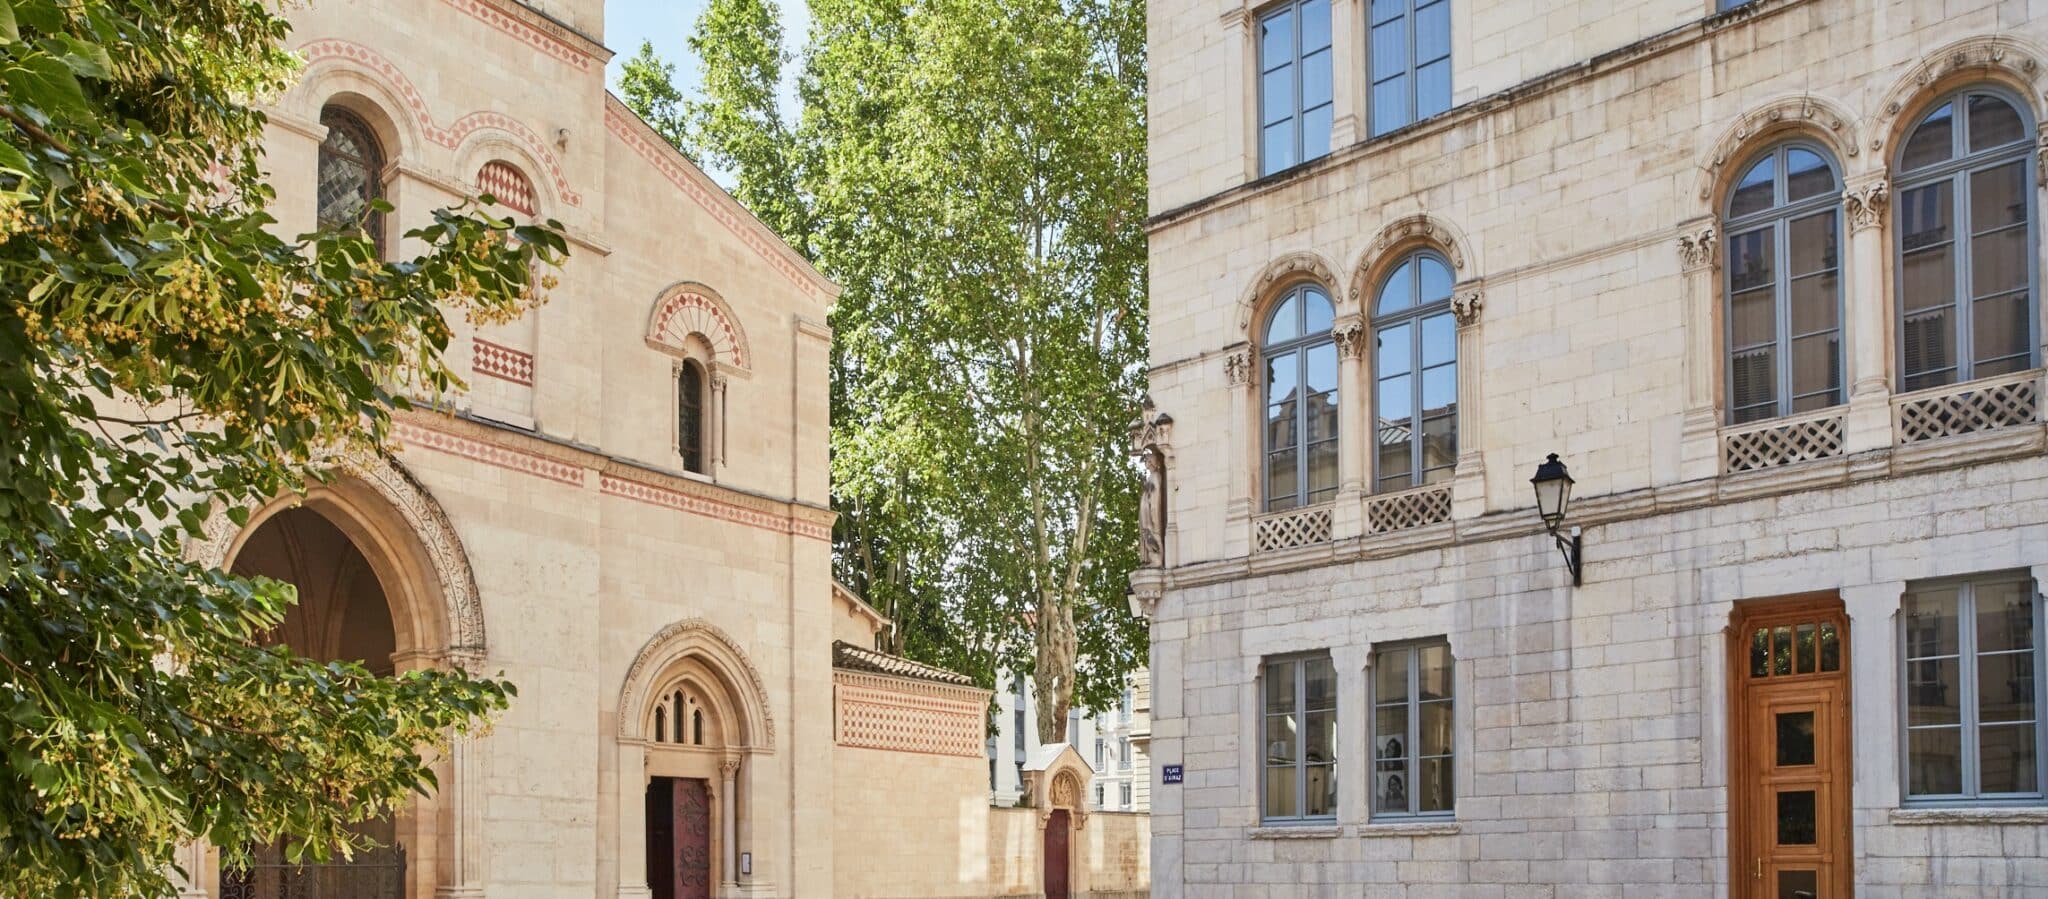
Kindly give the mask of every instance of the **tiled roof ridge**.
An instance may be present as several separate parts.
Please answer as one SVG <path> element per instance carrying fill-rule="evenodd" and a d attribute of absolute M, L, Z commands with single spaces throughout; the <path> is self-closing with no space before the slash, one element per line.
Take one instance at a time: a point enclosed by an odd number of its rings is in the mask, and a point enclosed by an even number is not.
<path fill-rule="evenodd" d="M 972 678 L 966 675 L 924 664 L 905 658 L 862 647 L 842 640 L 833 643 L 833 666 L 837 668 L 913 678 L 960 686 L 975 686 Z"/>

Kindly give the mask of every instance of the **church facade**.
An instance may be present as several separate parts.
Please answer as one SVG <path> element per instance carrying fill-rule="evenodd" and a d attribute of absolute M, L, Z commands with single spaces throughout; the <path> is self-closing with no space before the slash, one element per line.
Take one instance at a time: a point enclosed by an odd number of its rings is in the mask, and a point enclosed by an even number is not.
<path fill-rule="evenodd" d="M 1152 784 L 1154 885 L 1159 896 L 1783 897 L 2038 895 L 2048 881 L 2041 635 L 2048 538 L 2041 221 L 2048 26 L 2037 6 L 1979 0 L 1661 0 L 1627 4 L 1520 0 L 1150 2 L 1151 397 L 1174 425 L 1153 446 L 1168 463 L 1163 558 L 1133 578 L 1133 603 L 1152 615 L 1152 757 L 1169 772 Z M 1541 509 L 1532 481 L 1573 487 L 1566 505 Z"/>

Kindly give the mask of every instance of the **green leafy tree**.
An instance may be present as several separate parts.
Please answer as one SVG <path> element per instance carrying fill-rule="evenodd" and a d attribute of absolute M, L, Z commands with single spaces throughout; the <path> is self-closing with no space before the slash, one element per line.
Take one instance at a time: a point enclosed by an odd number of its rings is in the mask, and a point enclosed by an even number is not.
<path fill-rule="evenodd" d="M 529 265 L 566 252 L 555 228 L 520 227 L 478 211 L 442 211 L 411 235 L 422 256 L 386 263 L 360 232 L 277 237 L 260 171 L 261 102 L 287 85 L 296 61 L 280 48 L 288 27 L 266 0 L 6 0 L 0 3 L 0 752 L 0 895 L 61 897 L 167 895 L 178 845 L 202 837 L 236 858 L 248 844 L 284 841 L 298 857 L 360 848 L 354 828 L 433 786 L 428 752 L 505 706 L 511 685 L 452 671 L 375 677 L 358 664 L 316 662 L 261 643 L 295 599 L 289 586 L 234 577 L 186 562 L 180 547 L 216 509 L 234 510 L 304 486 L 333 460 L 381 452 L 393 409 L 455 383 L 441 356 L 451 333 L 443 309 L 503 321 L 536 300 Z"/>
<path fill-rule="evenodd" d="M 704 98 L 688 104 L 690 150 L 735 172 L 738 196 L 792 236 L 844 290 L 834 314 L 833 457 L 836 572 L 897 621 L 896 651 L 973 674 L 986 685 L 1002 670 L 1028 670 L 1038 683 L 1040 740 L 1063 740 L 1070 705 L 1104 708 L 1119 697 L 1127 672 L 1144 661 L 1144 630 L 1124 605 L 1126 577 L 1135 564 L 1136 471 L 1126 458 L 1126 429 L 1136 411 L 1145 359 L 1143 6 L 1135 0 L 814 0 L 794 130 L 774 114 L 781 37 L 770 0 L 712 0 L 693 45 L 704 64 Z"/>
<path fill-rule="evenodd" d="M 621 99 L 667 141 L 684 148 L 687 135 L 683 106 L 685 101 L 682 93 L 674 84 L 674 65 L 659 58 L 651 42 L 643 41 L 636 54 L 623 63 L 618 86 Z"/>

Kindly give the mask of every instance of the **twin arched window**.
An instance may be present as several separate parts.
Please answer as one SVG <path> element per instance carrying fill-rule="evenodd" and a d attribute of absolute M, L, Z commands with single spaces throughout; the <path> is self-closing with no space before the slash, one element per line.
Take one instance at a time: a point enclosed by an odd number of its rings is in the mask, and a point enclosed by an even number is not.
<path fill-rule="evenodd" d="M 1908 391 L 2024 370 L 2034 365 L 2036 256 L 2032 222 L 2031 124 L 2020 106 L 2002 94 L 1979 89 L 1960 92 L 1935 106 L 1912 130 L 1900 149 L 1896 195 L 1899 259 L 1899 358 L 1901 389 Z"/>
<path fill-rule="evenodd" d="M 1947 97 L 1922 116 L 1901 144 L 1895 170 L 1897 390 L 1911 391 L 2025 370 L 2037 364 L 2036 240 L 2032 222 L 2031 124 L 2023 106 L 2001 92 L 1976 87 Z M 1731 192 L 1723 212 L 1727 246 L 1725 277 L 1728 419 L 1736 425 L 1835 406 L 1844 402 L 1843 302 L 1840 284 L 1842 231 L 1841 178 L 1833 158 L 1816 144 L 1791 140 L 1754 157 Z"/>
<path fill-rule="evenodd" d="M 1842 401 L 1843 359 L 1841 333 L 1840 247 L 1840 180 L 1824 150 L 1803 142 L 1777 145 L 1750 164 L 1731 194 L 1726 208 L 1727 255 L 1726 278 L 1729 414 L 1731 423 L 1737 424 L 1834 406 Z"/>
<path fill-rule="evenodd" d="M 1450 266 L 1437 252 L 1425 250 L 1405 256 L 1380 283 L 1373 305 L 1376 459 L 1375 490 L 1390 491 L 1448 480 L 1457 458 L 1457 324 L 1450 304 L 1453 280 Z M 1328 295 L 1320 286 L 1305 283 L 1282 294 L 1265 321 L 1260 353 L 1265 362 L 1265 506 L 1270 512 L 1323 503 L 1333 499 L 1338 487 L 1338 347 L 1332 333 L 1334 310 Z"/>
<path fill-rule="evenodd" d="M 317 166 L 317 223 L 323 229 L 344 231 L 360 229 L 370 238 L 381 256 L 384 250 L 383 217 L 371 205 L 383 196 L 381 179 L 385 161 L 382 148 L 374 132 L 361 117 L 339 106 L 331 105 L 322 109 L 321 122 L 328 130 L 319 150 Z"/>
<path fill-rule="evenodd" d="M 1261 347 L 1266 369 L 1265 467 L 1267 510 L 1276 511 L 1325 502 L 1334 497 L 1338 484 L 1338 377 L 1337 348 L 1331 331 L 1335 313 L 1327 292 L 1312 284 L 1291 288 L 1274 307 L 1267 320 Z"/>
<path fill-rule="evenodd" d="M 677 373 L 678 428 L 677 433 L 677 445 L 685 470 L 701 474 L 705 473 L 707 430 L 705 423 L 708 385 L 702 365 L 694 360 L 685 360 Z"/>

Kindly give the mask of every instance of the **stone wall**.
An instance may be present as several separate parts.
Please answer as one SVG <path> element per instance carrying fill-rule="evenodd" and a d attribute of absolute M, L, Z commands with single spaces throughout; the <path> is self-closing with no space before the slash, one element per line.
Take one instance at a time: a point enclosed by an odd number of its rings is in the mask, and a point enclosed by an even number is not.
<path fill-rule="evenodd" d="M 1085 891 L 1078 887 L 1075 896 L 1103 899 L 1140 899 L 1151 895 L 1149 815 L 1117 812 L 1097 812 L 1088 814 L 1085 826 L 1075 834 L 1071 848 L 1087 878 Z M 989 895 L 996 897 L 1029 897 L 1042 895 L 1043 835 L 1036 808 L 993 808 L 989 810 Z"/>

